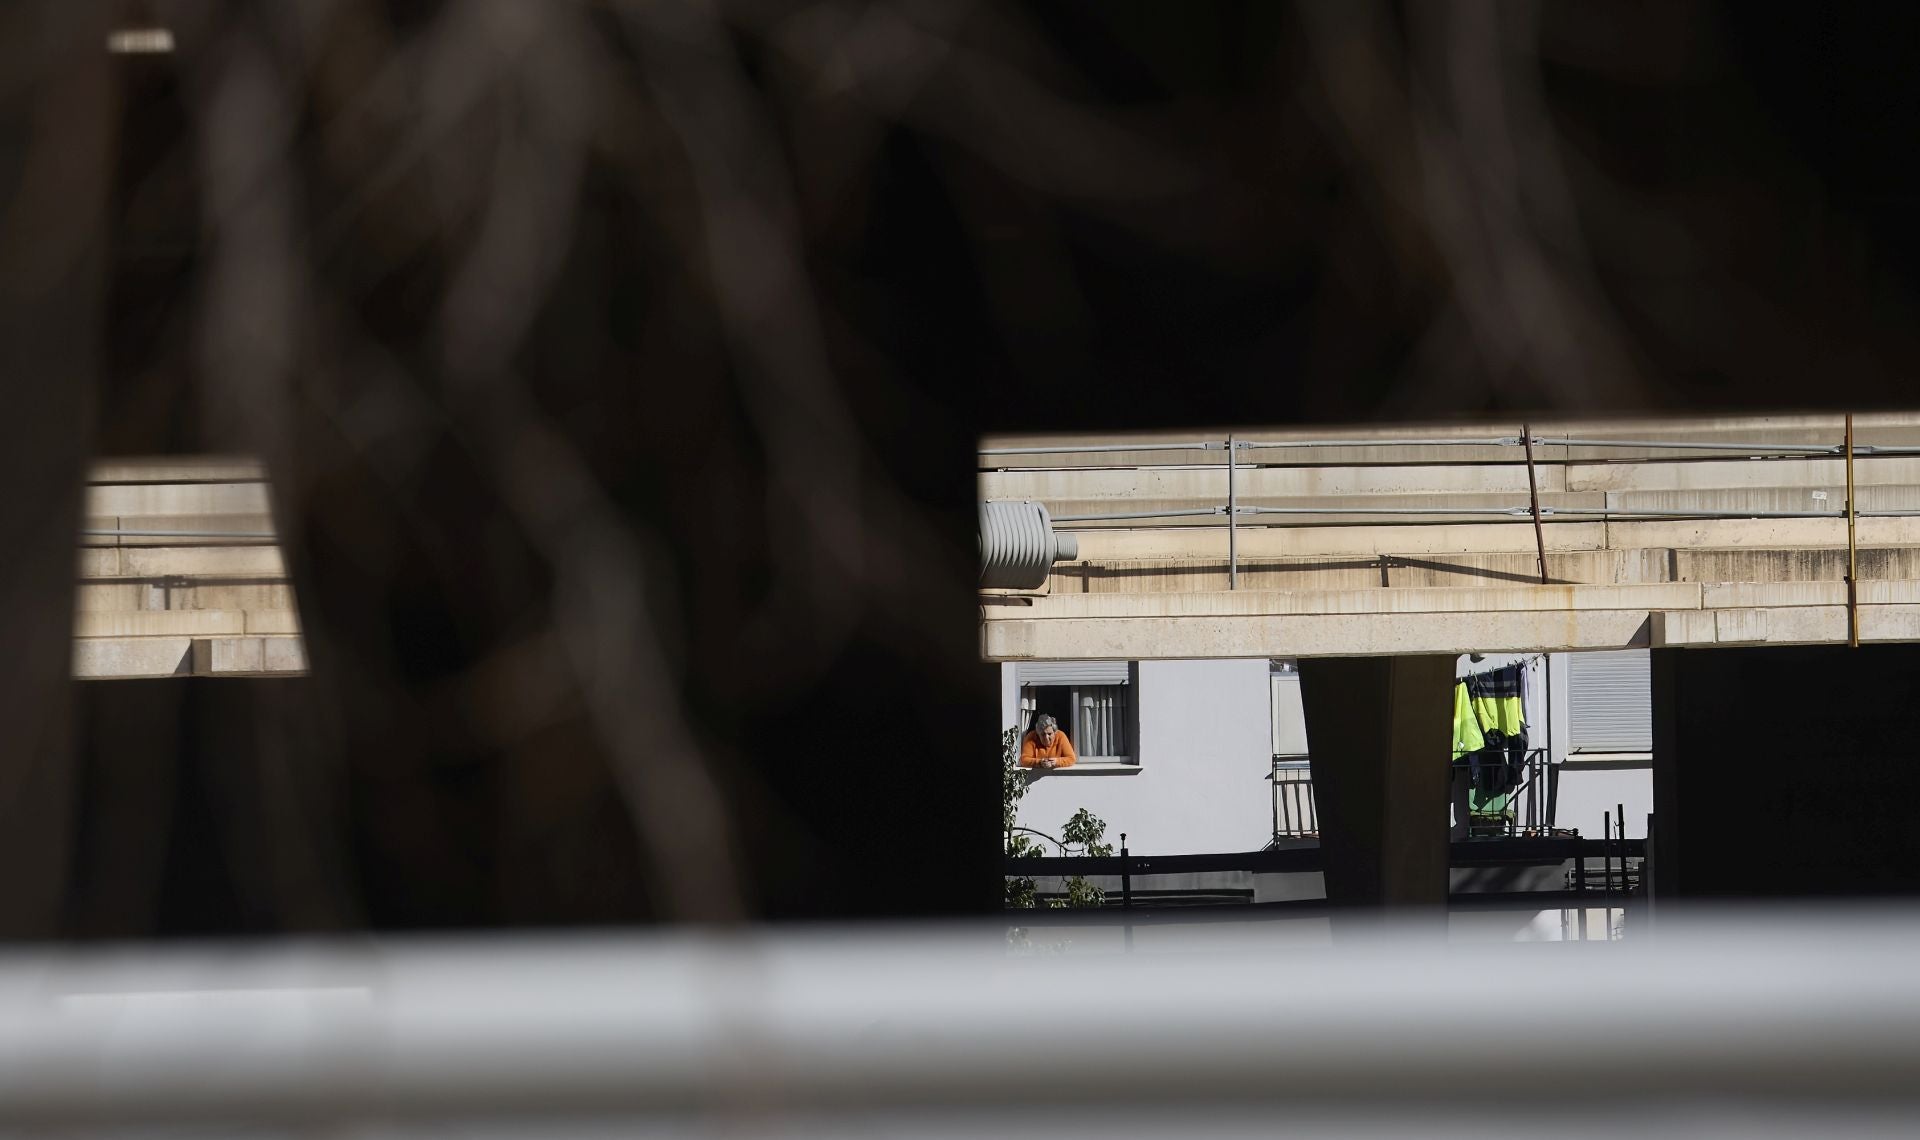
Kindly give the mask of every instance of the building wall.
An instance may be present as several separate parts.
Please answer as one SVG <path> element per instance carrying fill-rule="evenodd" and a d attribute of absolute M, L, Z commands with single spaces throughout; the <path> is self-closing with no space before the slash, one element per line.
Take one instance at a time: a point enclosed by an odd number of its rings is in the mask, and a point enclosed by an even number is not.
<path fill-rule="evenodd" d="M 1537 707 L 1547 707 L 1551 733 L 1546 742 L 1554 763 L 1561 764 L 1555 824 L 1593 838 L 1602 837 L 1605 816 L 1624 804 L 1627 838 L 1646 838 L 1647 815 L 1655 810 L 1651 753 L 1581 754 L 1568 759 L 1573 746 L 1569 654 L 1559 653 L 1550 656 L 1550 700 L 1542 699 Z"/>
<path fill-rule="evenodd" d="M 1089 766 L 1035 776 L 1021 807 L 1021 825 L 1057 835 L 1061 824 L 1083 806 L 1107 822 L 1113 843 L 1126 831 L 1130 850 L 1139 854 L 1179 854 L 1259 850 L 1272 835 L 1272 798 L 1266 779 L 1271 767 L 1269 664 L 1262 660 L 1145 661 L 1138 666 L 1139 764 L 1122 770 Z M 1002 722 L 1012 726 L 1019 716 L 1012 665 L 1002 666 Z"/>
<path fill-rule="evenodd" d="M 1142 661 L 1139 666 L 1140 765 L 1135 769 L 1085 767 L 1036 777 L 1022 805 L 1021 824 L 1052 834 L 1081 806 L 1107 821 L 1113 842 L 1125 830 L 1130 849 L 1139 854 L 1183 854 L 1260 849 L 1272 835 L 1272 798 L 1265 778 L 1276 741 L 1305 740 L 1303 725 L 1281 725 L 1275 733 L 1269 666 L 1265 660 Z M 1601 836 L 1603 815 L 1625 804 L 1628 837 L 1645 837 L 1647 815 L 1654 810 L 1651 764 L 1640 756 L 1599 763 L 1574 761 L 1561 766 L 1556 825 L 1592 837 Z M 1527 661 L 1530 745 L 1547 749 L 1554 763 L 1566 762 L 1570 740 L 1566 656 L 1486 654 L 1480 662 L 1460 658 L 1460 675 Z M 1002 724 L 1014 725 L 1019 715 L 1014 665 L 1000 666 Z M 1282 704 L 1282 715 L 1300 716 L 1296 695 Z"/>
<path fill-rule="evenodd" d="M 1635 762 L 1633 768 L 1584 763 L 1576 760 L 1561 767 L 1556 826 L 1577 829 L 1583 837 L 1602 838 L 1604 817 L 1624 805 L 1627 838 L 1645 838 L 1647 830 L 1647 816 L 1654 810 L 1652 769 L 1649 762 Z"/>

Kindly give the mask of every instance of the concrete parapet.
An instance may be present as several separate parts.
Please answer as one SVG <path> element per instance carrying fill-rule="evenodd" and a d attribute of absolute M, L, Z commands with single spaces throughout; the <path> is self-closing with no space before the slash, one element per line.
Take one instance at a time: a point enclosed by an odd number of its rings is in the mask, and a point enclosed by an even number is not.
<path fill-rule="evenodd" d="M 265 515 L 270 513 L 268 490 L 265 482 L 236 482 L 232 483 L 177 483 L 90 485 L 87 491 L 85 513 L 90 516 L 164 516 Z"/>
<path fill-rule="evenodd" d="M 306 672 L 308 666 L 307 657 L 304 650 L 304 641 L 298 637 L 269 637 L 261 639 L 263 654 L 263 670 L 270 674 Z"/>
<path fill-rule="evenodd" d="M 120 551 L 116 548 L 82 546 L 78 552 L 77 574 L 82 579 L 119 577 L 121 572 Z"/>
<path fill-rule="evenodd" d="M 74 640 L 73 661 L 73 677 L 83 679 L 145 678 L 183 675 L 192 671 L 192 639 L 185 637 L 152 637 L 148 638 L 83 638 Z"/>
<path fill-rule="evenodd" d="M 264 672 L 264 648 L 260 638 L 233 637 L 224 638 L 196 639 L 193 644 L 193 672 L 197 675 L 209 675 Z"/>
<path fill-rule="evenodd" d="M 242 456 L 163 456 L 159 457 L 123 457 L 99 460 L 93 463 L 89 473 L 89 482 L 93 484 L 133 483 L 140 484 L 213 483 L 239 483 L 264 481 L 267 477 L 265 466 L 258 460 Z"/>
<path fill-rule="evenodd" d="M 1127 660 L 1205 658 L 1358 656 L 1503 651 L 1642 648 L 1650 644 L 1649 616 L 1640 610 L 1392 614 L 1183 616 L 1167 617 L 990 620 L 984 625 L 983 648 L 986 660 L 1110 659 Z"/>
<path fill-rule="evenodd" d="M 989 622 L 1000 612 L 1033 620 L 1273 615 L 1329 617 L 1354 614 L 1470 613 L 1568 611 L 1700 609 L 1703 586 L 1691 583 L 1657 583 L 1634 585 L 1511 585 L 1502 587 L 1263 591 L 1245 590 L 1198 593 L 1121 594 L 1117 593 L 1061 594 L 1033 599 L 1027 607 L 988 606 Z"/>
<path fill-rule="evenodd" d="M 298 636 L 133 636 L 85 636 L 74 640 L 73 675 L 81 679 L 129 679 L 180 676 L 266 676 L 304 673 L 308 667 L 303 642 Z"/>
<path fill-rule="evenodd" d="M 225 546 L 221 547 L 160 547 L 146 548 L 126 547 L 121 549 L 121 575 L 129 577 L 160 576 L 251 576 L 284 577 L 285 569 L 280 550 L 273 546 Z"/>
<path fill-rule="evenodd" d="M 1512 523 L 1454 524 L 1428 526 L 1382 525 L 1335 527 L 1241 527 L 1237 541 L 1241 558 L 1262 558 L 1534 552 L 1535 535 L 1529 522 L 1517 519 Z M 1226 558 L 1228 538 L 1224 523 L 1210 530 L 1083 530 L 1077 532 L 1083 560 Z M 1556 523 L 1544 529 L 1548 551 L 1600 550 L 1607 547 L 1607 524 L 1597 523 Z"/>
<path fill-rule="evenodd" d="M 165 609 L 163 590 L 144 582 L 83 582 L 76 587 L 77 610 L 82 614 L 97 612 L 121 612 L 152 609 Z"/>
<path fill-rule="evenodd" d="M 151 610 L 134 610 L 125 612 L 101 611 L 82 612 L 76 616 L 76 636 L 84 638 L 97 637 L 127 638 L 153 636 L 197 636 L 238 635 L 246 632 L 244 614 L 235 611 Z"/>
<path fill-rule="evenodd" d="M 284 581 L 263 580 L 258 582 L 223 581 L 215 583 L 189 581 L 185 584 L 169 587 L 167 591 L 168 608 L 176 609 L 223 609 L 248 611 L 292 611 L 296 607 L 292 585 Z"/>
<path fill-rule="evenodd" d="M 1539 651 L 1758 644 L 1831 644 L 1847 639 L 1848 615 L 1843 584 L 1675 584 L 1660 586 L 1376 591 L 1225 592 L 1203 595 L 1070 595 L 1034 599 L 1031 605 L 988 607 L 982 645 L 988 659 L 1153 659 L 1199 657 L 1357 656 L 1478 651 Z M 1920 581 L 1862 583 L 1859 611 L 1861 639 L 1870 642 L 1920 641 Z"/>
<path fill-rule="evenodd" d="M 298 613 L 291 610 L 255 610 L 245 612 L 245 632 L 250 635 L 298 635 L 300 631 Z"/>
<path fill-rule="evenodd" d="M 1840 583 L 1846 574 L 1847 552 L 1842 548 L 1702 550 L 1637 549 L 1548 552 L 1547 568 L 1553 583 L 1603 585 L 1679 581 L 1710 583 Z M 1242 589 L 1365 589 L 1381 587 L 1503 587 L 1537 582 L 1537 561 L 1533 552 L 1440 553 L 1244 559 L 1239 570 Z M 1050 593 L 1147 593 L 1224 590 L 1228 582 L 1224 549 L 1217 558 L 1087 559 L 1054 567 Z M 1870 547 L 1859 551 L 1860 580 L 1920 580 L 1920 547 Z"/>

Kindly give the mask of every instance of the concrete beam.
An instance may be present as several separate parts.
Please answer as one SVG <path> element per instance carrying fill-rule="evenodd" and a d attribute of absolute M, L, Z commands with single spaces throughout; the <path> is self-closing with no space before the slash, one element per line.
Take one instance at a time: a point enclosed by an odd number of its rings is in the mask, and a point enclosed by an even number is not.
<path fill-rule="evenodd" d="M 1480 651 L 1536 652 L 1652 647 L 1669 648 L 1746 645 L 1839 644 L 1847 640 L 1848 615 L 1845 605 L 1738 607 L 1663 611 L 1622 610 L 1262 615 L 1258 614 L 1065 618 L 1057 617 L 989 618 L 983 627 L 983 653 L 987 660 L 1109 659 L 1136 660 L 1230 657 L 1298 657 L 1379 656 Z M 1863 643 L 1920 642 L 1920 604 L 1862 604 L 1858 616 Z"/>
<path fill-rule="evenodd" d="M 1651 641 L 1648 612 L 1641 610 L 1462 613 L 1161 617 L 1157 618 L 989 619 L 983 628 L 983 654 L 990 661 L 1066 659 L 1152 660 L 1159 659 L 1370 656 L 1495 651 L 1519 652 L 1646 647 Z"/>
<path fill-rule="evenodd" d="M 1171 593 L 1063 593 L 1032 599 L 1028 606 L 987 606 L 989 622 L 1004 617 L 1038 620 L 1078 618 L 1151 618 L 1193 616 L 1224 616 L 1385 614 L 1700 609 L 1704 587 L 1696 583 L 1652 583 L 1627 585 L 1509 585 L 1454 588 L 1410 588 L 1339 590 L 1249 590 Z"/>
<path fill-rule="evenodd" d="M 1339 590 L 1393 588 L 1477 588 L 1537 583 L 1537 561 L 1532 551 L 1495 554 L 1437 554 L 1418 556 L 1339 556 L 1242 560 L 1239 583 L 1242 590 Z M 1831 569 L 1814 565 L 1803 552 L 1735 552 L 1726 568 L 1715 561 L 1663 550 L 1549 552 L 1548 573 L 1553 582 L 1605 585 L 1719 580 L 1711 570 L 1744 570 L 1760 581 L 1808 577 Z M 1133 593 L 1222 591 L 1228 588 L 1225 552 L 1216 559 L 1171 559 L 1087 560 L 1054 566 L 1049 591 L 1054 596 L 1070 593 Z M 1889 577 L 1920 576 L 1920 549 L 1904 552 L 1868 551 L 1863 558 L 1862 573 Z"/>
<path fill-rule="evenodd" d="M 87 490 L 85 514 L 93 516 L 208 515 L 262 515 L 270 513 L 267 485 L 263 482 L 235 483 L 137 484 L 93 485 Z"/>
<path fill-rule="evenodd" d="M 119 612 L 164 608 L 164 594 L 161 589 L 144 582 L 84 582 L 76 587 L 77 612 Z M 109 551 L 114 556 L 116 568 L 118 551 Z"/>
<path fill-rule="evenodd" d="M 269 674 L 285 674 L 304 673 L 309 667 L 303 639 L 299 637 L 266 637 L 261 639 L 264 671 Z"/>
<path fill-rule="evenodd" d="M 117 577 L 121 576 L 120 550 L 113 547 L 102 547 L 82 546 L 78 552 L 77 574 L 81 580 Z"/>
<path fill-rule="evenodd" d="M 1835 458 L 1779 459 L 1757 462 L 1743 457 L 1739 459 L 1675 462 L 1575 464 L 1566 467 L 1565 488 L 1570 491 L 1625 493 L 1684 492 L 1776 488 L 1806 491 L 1845 486 L 1844 459 Z M 1856 457 L 1856 485 L 1862 487 L 1920 484 L 1920 457 Z"/>
<path fill-rule="evenodd" d="M 1527 519 L 1473 524 L 1322 526 L 1241 526 L 1237 543 L 1242 559 L 1393 556 L 1424 557 L 1535 552 L 1535 536 Z M 1543 534 L 1547 552 L 1664 550 L 1732 552 L 1846 548 L 1846 524 L 1842 518 L 1610 522 L 1549 522 Z M 1227 535 L 1223 522 L 1212 526 L 1143 530 L 1079 530 L 1081 561 L 1226 559 Z M 1908 518 L 1865 518 L 1858 520 L 1858 543 L 1865 548 L 1920 548 L 1920 517 Z"/>
<path fill-rule="evenodd" d="M 185 637 L 151 638 L 76 639 L 73 643 L 72 674 L 77 679 L 125 679 L 175 676 L 191 674 L 193 639 Z"/>
<path fill-rule="evenodd" d="M 1529 493 L 1525 468 L 1510 463 L 1481 465 L 1355 467 L 1351 466 L 1247 467 L 1244 454 L 1236 478 L 1239 493 L 1250 501 L 1465 495 L 1524 497 Z M 986 498 L 1038 498 L 1048 503 L 1163 500 L 1193 505 L 1224 504 L 1227 487 L 1224 454 L 1215 454 L 1213 468 L 1142 467 L 988 473 L 979 476 L 980 492 Z M 1560 467 L 1539 469 L 1542 493 L 1557 494 L 1564 490 Z"/>
<path fill-rule="evenodd" d="M 307 667 L 303 643 L 298 637 L 238 637 L 195 640 L 193 648 L 193 672 L 198 675 L 259 675 L 303 673 Z"/>
<path fill-rule="evenodd" d="M 1530 523 L 1520 519 L 1512 523 L 1322 527 L 1244 527 L 1239 530 L 1238 549 L 1242 558 L 1403 555 L 1516 552 L 1527 553 L 1535 551 L 1535 537 Z M 1095 561 L 1137 559 L 1226 558 L 1227 534 L 1224 524 L 1211 529 L 1077 531 L 1082 559 Z M 1556 523 L 1543 528 L 1549 552 L 1605 549 L 1608 545 L 1607 524 L 1595 523 Z M 1645 541 L 1638 546 L 1662 545 Z"/>
<path fill-rule="evenodd" d="M 1762 463 L 1749 460 L 1672 463 L 1547 465 L 1536 468 L 1543 508 L 1689 509 L 1711 512 L 1842 509 L 1846 473 L 1840 459 L 1783 459 Z M 1252 468 L 1237 473 L 1242 504 L 1325 507 L 1450 506 L 1462 508 L 1526 506 L 1529 499 L 1524 467 L 1509 463 L 1487 465 Z M 980 476 L 982 498 L 1034 498 L 1046 502 L 1055 514 L 1219 506 L 1226 498 L 1225 469 L 1141 468 L 990 473 Z M 1864 510 L 1911 509 L 1920 480 L 1920 457 L 1861 458 L 1856 464 L 1856 482 Z"/>
<path fill-rule="evenodd" d="M 263 482 L 267 476 L 264 464 L 253 458 L 241 456 L 165 456 L 161 457 L 125 457 L 95 461 L 89 472 L 89 482 L 93 484 L 129 483 L 140 484 Z"/>
<path fill-rule="evenodd" d="M 217 583 L 189 582 L 185 585 L 169 587 L 165 593 L 169 609 L 223 609 L 248 611 L 293 611 L 296 606 L 292 585 L 284 580 L 263 579 L 257 582 L 225 581 Z"/>
<path fill-rule="evenodd" d="M 195 639 L 192 651 L 192 672 L 202 676 L 233 673 L 254 674 L 265 672 L 263 647 L 259 638 L 221 638 Z"/>
<path fill-rule="evenodd" d="M 126 547 L 120 549 L 120 574 L 127 577 L 238 576 L 283 577 L 286 573 L 280 550 L 275 546 L 257 545 L 253 546 L 140 548 Z"/>
<path fill-rule="evenodd" d="M 84 637 L 73 640 L 72 675 L 79 679 L 131 679 L 182 676 L 272 676 L 304 673 L 308 667 L 302 639 L 296 636 L 237 636 L 231 637 L 135 636 L 127 637 Z"/>
<path fill-rule="evenodd" d="M 76 614 L 75 635 L 82 638 L 106 637 L 111 638 L 239 635 L 245 632 L 246 620 L 242 612 L 217 610 L 132 610 L 128 611 L 90 611 Z"/>
<path fill-rule="evenodd" d="M 297 635 L 301 632 L 297 612 L 290 610 L 246 611 L 244 615 L 245 632 L 250 635 Z"/>

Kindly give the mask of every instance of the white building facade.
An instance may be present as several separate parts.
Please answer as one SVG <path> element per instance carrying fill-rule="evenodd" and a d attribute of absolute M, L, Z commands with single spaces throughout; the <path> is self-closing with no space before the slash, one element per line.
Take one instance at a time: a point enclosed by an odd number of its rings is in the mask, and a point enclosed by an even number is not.
<path fill-rule="evenodd" d="M 1034 775 L 1020 809 L 1020 825 L 1051 836 L 1081 807 L 1107 822 L 1110 842 L 1124 832 L 1131 852 L 1148 856 L 1260 850 L 1280 835 L 1312 833 L 1311 802 L 1297 787 L 1307 778 L 1310 753 L 1295 664 L 1288 660 L 1223 659 L 1215 660 L 1021 662 L 1001 665 L 1001 723 L 1025 729 L 1037 713 L 1053 713 L 1081 755 L 1075 767 Z M 1619 811 L 1626 837 L 1644 838 L 1653 806 L 1648 651 L 1461 656 L 1459 676 L 1521 663 L 1527 672 L 1523 699 L 1529 744 L 1553 770 L 1552 818 L 1543 780 L 1535 810 L 1539 823 L 1598 838 L 1609 815 Z M 1445 721 L 1435 724 L 1436 735 L 1451 730 Z"/>

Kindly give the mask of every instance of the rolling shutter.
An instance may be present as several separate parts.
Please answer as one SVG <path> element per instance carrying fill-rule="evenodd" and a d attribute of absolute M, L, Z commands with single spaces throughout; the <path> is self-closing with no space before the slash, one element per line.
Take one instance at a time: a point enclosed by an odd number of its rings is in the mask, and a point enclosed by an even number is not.
<path fill-rule="evenodd" d="M 1645 649 L 1569 654 L 1569 689 L 1571 750 L 1575 752 L 1647 752 L 1651 750 L 1650 697 L 1650 658 Z"/>
<path fill-rule="evenodd" d="M 1016 663 L 1016 683 L 1022 687 L 1032 685 L 1123 685 L 1128 683 L 1130 662 L 1124 661 L 1097 661 L 1036 661 Z"/>

